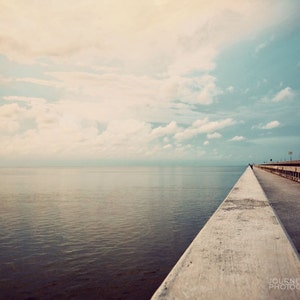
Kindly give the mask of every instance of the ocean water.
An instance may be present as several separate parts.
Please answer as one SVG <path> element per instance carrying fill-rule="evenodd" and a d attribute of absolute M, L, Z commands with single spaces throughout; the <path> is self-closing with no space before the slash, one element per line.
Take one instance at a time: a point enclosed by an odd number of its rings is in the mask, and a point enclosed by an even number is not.
<path fill-rule="evenodd" d="M 100 167 L 96 168 L 0 168 L 0 299 L 149 299 L 191 242 L 228 193 L 246 167 Z"/>

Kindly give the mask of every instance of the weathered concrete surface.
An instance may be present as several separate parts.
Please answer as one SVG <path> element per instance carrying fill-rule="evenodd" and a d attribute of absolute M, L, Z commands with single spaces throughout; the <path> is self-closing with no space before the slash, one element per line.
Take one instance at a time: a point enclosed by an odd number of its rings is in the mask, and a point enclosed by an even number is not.
<path fill-rule="evenodd" d="M 300 183 L 295 182 L 293 181 L 254 167 L 254 172 L 268 199 L 271 205 L 274 209 L 277 215 L 285 228 L 299 254 L 300 252 Z"/>
<path fill-rule="evenodd" d="M 300 284 L 300 262 L 296 254 L 277 219 L 263 191 L 251 169 L 248 167 L 222 204 L 200 232 L 151 299 L 222 299 L 300 299 L 300 285 L 297 290 L 295 286 L 289 288 L 288 283 L 298 278 L 298 283 Z M 272 285 L 280 280 L 287 282 L 281 286 L 284 290 Z"/>

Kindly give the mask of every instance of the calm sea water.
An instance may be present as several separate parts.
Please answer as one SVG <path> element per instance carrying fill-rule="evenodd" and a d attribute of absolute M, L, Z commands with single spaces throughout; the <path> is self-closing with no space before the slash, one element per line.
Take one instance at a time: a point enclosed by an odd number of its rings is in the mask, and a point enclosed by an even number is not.
<path fill-rule="evenodd" d="M 0 169 L 0 299 L 149 299 L 201 228 L 223 200 L 246 167 L 101 167 L 99 168 L 34 168 Z"/>

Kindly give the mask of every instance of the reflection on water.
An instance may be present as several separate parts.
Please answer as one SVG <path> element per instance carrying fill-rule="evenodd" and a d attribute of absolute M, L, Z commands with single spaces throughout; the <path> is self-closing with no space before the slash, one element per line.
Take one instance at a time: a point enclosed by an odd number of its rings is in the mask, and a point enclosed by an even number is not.
<path fill-rule="evenodd" d="M 0 169 L 0 206 L 1 210 L 0 229 L 0 285 L 1 297 L 10 299 L 149 299 L 153 293 L 189 244 L 227 194 L 243 171 L 243 167 L 104 167 L 102 168 L 48 168 Z"/>

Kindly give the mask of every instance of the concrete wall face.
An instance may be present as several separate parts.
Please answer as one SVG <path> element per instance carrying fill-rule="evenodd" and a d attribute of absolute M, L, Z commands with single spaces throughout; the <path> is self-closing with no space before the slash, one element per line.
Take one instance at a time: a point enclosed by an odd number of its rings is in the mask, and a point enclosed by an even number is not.
<path fill-rule="evenodd" d="M 151 299 L 267 299 L 300 299 L 300 264 L 299 259 L 288 239 L 254 174 L 249 166 L 227 197 L 197 236 Z"/>

